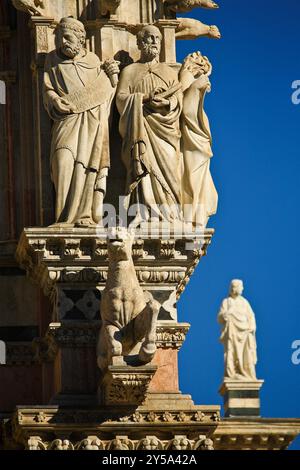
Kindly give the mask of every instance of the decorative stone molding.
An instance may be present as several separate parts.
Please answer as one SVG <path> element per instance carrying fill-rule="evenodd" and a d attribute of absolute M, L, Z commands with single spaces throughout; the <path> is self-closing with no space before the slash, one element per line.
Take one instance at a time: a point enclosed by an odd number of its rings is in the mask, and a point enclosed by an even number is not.
<path fill-rule="evenodd" d="M 28 430 L 38 428 L 42 430 L 46 428 L 54 430 L 57 425 L 62 425 L 78 427 L 89 427 L 95 431 L 99 431 L 99 427 L 101 422 L 101 429 L 105 432 L 112 427 L 120 427 L 121 422 L 123 428 L 134 429 L 139 429 L 139 427 L 152 429 L 153 424 L 165 427 L 165 429 L 182 428 L 188 426 L 191 430 L 200 426 L 200 429 L 210 427 L 214 429 L 219 425 L 214 420 L 214 413 L 220 414 L 220 410 L 216 411 L 216 407 L 208 407 L 190 406 L 190 409 L 182 409 L 165 405 L 165 409 L 154 409 L 150 411 L 145 407 L 140 406 L 134 412 L 131 406 L 124 408 L 124 412 L 116 411 L 114 407 L 108 407 L 104 410 L 94 409 L 73 409 L 65 410 L 55 406 L 39 408 L 19 408 L 13 417 L 12 423 L 14 429 L 20 429 L 23 427 Z M 181 395 L 178 393 L 177 402 Z M 91 432 L 90 435 L 98 434 Z M 198 419 L 201 414 L 201 420 Z"/>
<path fill-rule="evenodd" d="M 40 363 L 54 361 L 59 347 L 85 348 L 88 347 L 95 348 L 97 344 L 101 321 L 94 321 L 92 322 L 79 322 L 51 323 L 44 338 L 37 338 L 31 343 L 8 343 L 7 356 L 9 365 L 18 364 L 18 365 L 29 364 L 36 362 Z M 157 348 L 166 349 L 174 349 L 179 350 L 185 341 L 190 325 L 186 323 L 162 322 L 157 325 L 157 339 L 156 337 Z"/>
<path fill-rule="evenodd" d="M 101 400 L 105 406 L 118 406 L 122 405 L 129 406 L 141 404 L 145 399 L 151 380 L 157 370 L 157 366 L 145 365 L 147 366 L 133 367 L 124 365 L 122 366 L 109 366 L 107 371 L 104 376 L 99 387 L 101 395 L 100 401 Z"/>
<path fill-rule="evenodd" d="M 46 295 L 55 297 L 55 285 L 85 283 L 91 286 L 104 286 L 107 278 L 107 231 L 96 227 L 84 229 L 71 229 L 39 228 L 25 229 L 21 237 L 16 254 L 17 261 L 26 270 L 29 277 L 40 285 Z M 175 289 L 179 298 L 202 256 L 206 254 L 207 248 L 211 241 L 214 231 L 206 230 L 201 234 L 190 234 L 177 236 L 176 233 L 168 234 L 169 238 L 165 239 L 166 235 L 162 232 L 153 235 L 151 239 L 136 238 L 133 247 L 133 255 L 138 278 L 141 284 L 146 289 L 152 285 L 169 285 L 171 289 Z M 149 233 L 144 235 L 149 237 Z"/>
<path fill-rule="evenodd" d="M 215 450 L 286 450 L 295 438 L 300 433 L 300 419 L 282 419 L 244 418 L 221 420 L 217 428 L 211 438 L 214 443 Z"/>
<path fill-rule="evenodd" d="M 185 340 L 190 327 L 190 325 L 186 323 L 178 324 L 170 323 L 162 324 L 162 323 L 157 326 L 156 332 L 157 330 L 157 336 L 156 343 L 158 348 L 166 349 L 170 348 L 179 350 L 182 346 Z"/>
<path fill-rule="evenodd" d="M 102 441 L 97 438 L 97 436 L 89 436 L 85 439 L 84 439 L 75 445 L 74 448 L 76 450 L 104 450 L 104 445 Z"/>
<path fill-rule="evenodd" d="M 112 451 L 121 450 L 125 451 L 134 450 L 135 447 L 133 441 L 132 441 L 126 436 L 116 436 L 116 439 L 113 440 L 106 444 L 106 449 Z"/>
<path fill-rule="evenodd" d="M 195 443 L 194 448 L 194 450 L 214 450 L 214 443 L 212 439 L 208 438 L 205 436 L 199 436 L 199 441 Z"/>
<path fill-rule="evenodd" d="M 53 441 L 44 441 L 39 437 L 34 436 L 29 438 L 26 448 L 28 450 L 85 450 L 112 451 L 121 450 L 125 451 L 144 450 L 154 451 L 155 450 L 178 450 L 182 451 L 201 450 L 214 450 L 212 446 L 212 440 L 204 437 L 205 442 L 210 443 L 208 448 L 199 446 L 197 441 L 190 440 L 185 436 L 177 436 L 171 440 L 160 440 L 154 435 L 138 440 L 131 440 L 126 436 L 116 436 L 114 440 L 106 441 L 101 440 L 96 436 L 90 436 L 80 441 L 76 441 L 72 442 L 68 439 L 56 439 Z"/>
<path fill-rule="evenodd" d="M 11 428 L 8 423 L 4 426 L 12 431 L 3 433 L 11 446 L 11 442 L 30 450 L 165 450 L 241 450 L 286 450 L 300 430 L 300 420 L 283 419 L 227 420 L 221 421 L 217 425 L 199 424 L 194 429 L 188 421 L 180 427 L 176 424 L 162 421 L 161 411 L 152 412 L 156 417 L 155 421 L 148 421 L 141 412 L 142 419 L 129 422 L 125 420 L 116 422 L 104 419 L 97 410 L 91 411 L 86 410 L 82 411 L 90 421 L 84 420 L 78 420 L 78 410 L 72 410 L 64 411 L 64 417 L 61 411 L 45 408 L 41 410 L 20 409 L 14 415 Z M 37 422 L 36 417 L 40 412 L 46 416 L 46 420 Z M 81 436 L 79 440 L 69 437 L 72 432 Z M 61 414 L 61 420 L 53 419 L 57 413 Z"/>
<path fill-rule="evenodd" d="M 74 446 L 68 439 L 60 440 L 62 439 L 57 439 L 53 441 L 48 445 L 47 450 L 62 451 L 74 450 Z"/>
<path fill-rule="evenodd" d="M 44 443 L 40 437 L 36 436 L 33 436 L 29 438 L 27 444 L 27 450 L 35 450 L 33 451 L 42 450 L 47 450 L 47 446 L 46 443 Z"/>
<path fill-rule="evenodd" d="M 192 450 L 193 445 L 191 441 L 185 436 L 176 436 L 170 443 L 168 449 L 174 451 L 174 450 L 179 451 L 183 451 Z"/>
<path fill-rule="evenodd" d="M 143 439 L 137 444 L 136 449 L 137 450 L 149 450 L 153 451 L 154 450 L 163 450 L 164 448 L 164 443 L 154 436 L 145 436 L 147 437 Z"/>

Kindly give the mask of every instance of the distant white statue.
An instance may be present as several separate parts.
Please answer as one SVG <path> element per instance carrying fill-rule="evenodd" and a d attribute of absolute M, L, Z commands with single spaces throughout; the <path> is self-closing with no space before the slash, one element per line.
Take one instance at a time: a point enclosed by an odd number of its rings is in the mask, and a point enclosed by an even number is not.
<path fill-rule="evenodd" d="M 257 361 L 257 348 L 255 335 L 256 331 L 256 323 L 254 313 L 248 301 L 242 295 L 244 288 L 242 280 L 233 280 L 231 283 L 229 297 L 223 300 L 218 316 L 218 322 L 222 325 L 223 329 L 220 339 L 224 346 L 225 371 L 224 376 L 225 379 L 241 380 L 257 380 L 255 368 Z"/>

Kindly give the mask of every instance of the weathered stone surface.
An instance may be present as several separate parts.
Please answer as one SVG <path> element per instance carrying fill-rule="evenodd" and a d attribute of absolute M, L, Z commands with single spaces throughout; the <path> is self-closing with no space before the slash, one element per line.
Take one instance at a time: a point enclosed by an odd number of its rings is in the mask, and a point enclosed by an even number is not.
<path fill-rule="evenodd" d="M 33 228 L 24 230 L 17 249 L 16 256 L 19 263 L 26 271 L 30 279 L 38 283 L 46 295 L 50 295 L 54 302 L 56 295 L 56 287 L 66 287 L 83 284 L 93 287 L 99 286 L 103 288 L 106 282 L 108 269 L 107 236 L 107 229 L 96 228 L 68 228 Z M 166 232 L 158 230 L 150 235 L 146 228 L 144 233 L 142 229 L 133 244 L 133 257 L 138 279 L 143 288 L 152 292 L 155 299 L 155 290 L 168 287 L 170 295 L 175 291 L 178 299 L 184 290 L 189 280 L 200 260 L 206 253 L 211 241 L 214 231 L 208 229 L 198 233 Z"/>
<path fill-rule="evenodd" d="M 156 353 L 156 324 L 161 305 L 157 302 L 149 292 L 144 292 L 138 280 L 133 261 L 132 246 L 134 239 L 134 234 L 123 228 L 117 228 L 110 231 L 108 242 L 108 271 L 106 285 L 102 293 L 101 306 L 101 318 L 102 322 L 97 349 L 97 359 L 98 365 L 104 372 L 107 367 L 112 365 L 114 358 L 121 358 L 131 353 L 134 348 L 139 344 L 136 359 L 136 363 L 145 364 L 150 363 Z"/>
<path fill-rule="evenodd" d="M 103 217 L 103 200 L 105 196 L 107 176 L 110 165 L 109 136 L 109 118 L 116 85 L 118 81 L 119 68 L 114 60 L 101 64 L 97 55 L 85 49 L 86 32 L 83 23 L 73 18 L 66 17 L 61 19 L 56 30 L 56 50 L 49 53 L 46 60 L 45 67 L 43 93 L 44 104 L 50 117 L 55 122 L 52 129 L 51 160 L 51 174 L 56 192 L 56 223 L 73 224 L 86 226 L 97 224 Z"/>
<path fill-rule="evenodd" d="M 165 410 L 154 408 L 150 411 L 139 407 L 133 411 L 124 412 L 122 416 L 116 416 L 112 410 L 99 411 L 95 409 L 83 410 L 78 409 L 60 410 L 56 407 L 24 408 L 19 407 L 13 417 L 11 434 L 8 428 L 6 434 L 7 442 L 12 441 L 17 445 L 32 450 L 49 450 L 54 445 L 65 446 L 75 451 L 89 444 L 97 448 L 85 450 L 111 450 L 117 446 L 124 445 L 129 450 L 142 449 L 146 446 L 155 445 L 159 449 L 204 450 L 251 450 L 255 449 L 264 450 L 285 450 L 300 431 L 300 420 L 259 419 L 227 420 L 220 420 L 218 408 L 196 407 L 189 409 L 173 408 L 170 404 Z M 73 438 L 78 430 L 82 436 L 80 440 Z"/>
<path fill-rule="evenodd" d="M 286 450 L 295 438 L 300 432 L 300 419 L 268 419 L 258 418 L 249 420 L 245 418 L 242 419 L 234 419 L 222 420 L 212 437 L 214 444 L 215 450 Z"/>
<path fill-rule="evenodd" d="M 123 362 L 117 364 L 114 360 L 113 365 L 108 366 L 107 370 L 103 373 L 103 377 L 100 382 L 98 390 L 99 401 L 102 405 L 109 406 L 123 406 L 127 407 L 139 405 L 145 401 L 146 395 L 149 388 L 150 382 L 154 375 L 158 367 L 156 366 L 148 364 L 143 366 L 136 367 L 128 365 Z M 122 358 L 114 358 L 118 360 Z"/>

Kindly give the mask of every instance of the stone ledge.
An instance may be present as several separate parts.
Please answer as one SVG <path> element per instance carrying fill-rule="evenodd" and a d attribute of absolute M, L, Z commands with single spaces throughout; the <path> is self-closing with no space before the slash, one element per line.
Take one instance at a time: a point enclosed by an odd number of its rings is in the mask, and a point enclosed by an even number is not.
<path fill-rule="evenodd" d="M 158 443 L 157 449 L 175 449 L 175 445 L 179 446 L 179 450 L 209 450 L 213 448 L 217 450 L 286 450 L 300 432 L 300 419 L 229 419 L 219 420 L 219 411 L 213 412 L 213 408 L 218 411 L 217 407 L 197 407 L 191 412 L 175 410 L 160 410 L 146 411 L 141 407 L 118 416 L 114 416 L 114 410 L 100 411 L 96 409 L 60 409 L 56 407 L 18 407 L 11 420 L 4 425 L 4 433 L 8 447 L 13 445 L 18 449 L 43 450 L 52 450 L 56 446 L 66 446 L 57 450 L 81 450 L 83 445 L 97 445 L 96 449 L 85 448 L 85 450 L 113 450 L 116 440 L 129 443 L 127 450 L 142 449 L 146 439 L 149 445 L 149 438 Z M 36 445 L 30 444 L 29 440 L 34 440 Z M 205 444 L 203 439 L 210 439 Z"/>
<path fill-rule="evenodd" d="M 29 277 L 40 285 L 46 295 L 55 295 L 55 283 L 66 284 L 78 283 L 90 285 L 104 286 L 106 281 L 108 268 L 107 249 L 107 230 L 99 228 L 59 228 L 29 228 L 24 230 L 19 242 L 16 253 L 16 258 L 18 262 L 26 271 Z M 190 233 L 183 235 L 175 231 L 168 233 L 161 230 L 154 231 L 150 238 L 147 232 L 140 231 L 133 246 L 133 256 L 139 281 L 144 287 L 163 285 L 168 285 L 177 291 L 177 297 L 179 298 L 201 258 L 205 255 L 212 238 L 214 231 L 208 229 L 200 233 Z"/>
<path fill-rule="evenodd" d="M 214 443 L 215 450 L 286 450 L 293 441 L 300 433 L 300 419 L 277 419 L 253 418 L 249 419 L 245 418 L 228 418 L 220 421 L 219 425 L 212 436 Z"/>
<path fill-rule="evenodd" d="M 160 449 L 189 450 L 203 450 L 204 441 L 217 428 L 219 416 L 219 407 L 203 407 L 195 406 L 191 411 L 176 409 L 159 409 L 148 411 L 140 407 L 127 408 L 123 413 L 113 408 L 107 408 L 101 411 L 97 409 L 65 409 L 49 407 L 18 407 L 10 422 L 6 422 L 6 436 L 7 446 L 14 443 L 15 447 L 33 450 L 53 450 L 54 442 L 60 440 L 59 445 L 65 444 L 67 448 L 55 450 L 79 450 L 82 440 L 97 440 L 102 443 L 98 450 L 112 450 L 114 441 L 128 439 L 131 443 L 128 450 L 141 449 L 143 440 L 151 437 L 158 440 Z M 37 445 L 32 445 L 32 440 L 38 441 Z M 211 441 L 205 444 L 213 445 Z"/>

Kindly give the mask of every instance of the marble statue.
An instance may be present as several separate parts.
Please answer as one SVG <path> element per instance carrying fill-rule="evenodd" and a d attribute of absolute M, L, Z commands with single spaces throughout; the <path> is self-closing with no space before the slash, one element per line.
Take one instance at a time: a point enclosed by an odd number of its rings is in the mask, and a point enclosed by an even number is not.
<path fill-rule="evenodd" d="M 56 38 L 57 48 L 46 56 L 43 96 L 46 109 L 54 123 L 52 131 L 51 158 L 51 173 L 56 192 L 56 223 L 63 224 L 73 224 L 86 226 L 99 223 L 102 215 L 103 200 L 106 192 L 106 181 L 110 165 L 109 144 L 109 119 L 111 104 L 116 90 L 115 85 L 119 70 L 116 62 L 110 61 L 101 65 L 98 57 L 84 48 L 86 34 L 83 24 L 78 20 L 69 17 L 62 18 L 58 26 Z"/>
<path fill-rule="evenodd" d="M 218 320 L 223 329 L 220 340 L 224 344 L 225 354 L 225 370 L 224 379 L 241 380 L 248 380 L 257 381 L 255 368 L 257 361 L 255 332 L 256 334 L 256 323 L 254 313 L 248 301 L 242 295 L 244 287 L 242 280 L 233 280 L 231 283 L 229 297 L 223 301 L 218 315 Z"/>
<path fill-rule="evenodd" d="M 183 96 L 177 72 L 165 63 L 159 63 L 162 37 L 160 31 L 157 27 L 149 25 L 142 28 L 137 37 L 138 48 L 141 52 L 141 57 L 139 61 L 126 67 L 122 72 L 118 86 L 116 102 L 120 115 L 120 133 L 123 139 L 123 147 L 122 158 L 127 170 L 127 206 L 134 203 L 142 205 L 151 211 L 151 219 L 173 221 L 180 220 L 181 216 L 180 205 L 181 201 L 180 188 L 181 164 L 180 139 L 180 118 Z"/>
<path fill-rule="evenodd" d="M 196 39 L 200 37 L 206 37 L 214 39 L 221 39 L 221 34 L 217 26 L 213 25 L 207 25 L 198 20 L 191 18 L 176 18 L 179 23 L 176 29 L 175 35 L 176 39 L 187 40 L 192 40 Z"/>
<path fill-rule="evenodd" d="M 165 0 L 168 9 L 173 12 L 188 12 L 195 8 L 201 7 L 203 8 L 214 9 L 218 8 L 218 4 L 211 0 Z"/>
<path fill-rule="evenodd" d="M 160 305 L 149 292 L 144 292 L 138 281 L 132 257 L 132 246 L 134 235 L 121 226 L 110 230 L 108 242 L 109 268 L 105 289 L 102 293 L 101 306 L 101 314 L 102 324 L 97 349 L 98 365 L 103 370 L 112 363 L 113 357 L 121 357 L 129 354 L 136 345 L 141 342 L 138 358 L 139 362 L 145 364 L 151 361 L 156 351 L 156 326 Z"/>
<path fill-rule="evenodd" d="M 210 171 L 210 161 L 213 154 L 211 149 L 212 142 L 209 121 L 204 110 L 204 101 L 206 93 L 209 92 L 211 87 L 209 77 L 213 68 L 206 56 L 202 56 L 200 52 L 196 52 L 188 55 L 184 61 L 179 76 L 184 91 L 183 108 L 181 119 L 183 166 L 183 174 L 181 180 L 181 201 L 183 209 L 185 222 L 197 227 L 205 228 L 210 216 L 216 213 L 218 202 L 218 195 Z"/>
<path fill-rule="evenodd" d="M 16 9 L 31 14 L 29 15 L 38 16 L 42 16 L 42 11 L 40 10 L 44 10 L 45 6 L 43 0 L 12 0 L 13 5 Z"/>

